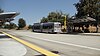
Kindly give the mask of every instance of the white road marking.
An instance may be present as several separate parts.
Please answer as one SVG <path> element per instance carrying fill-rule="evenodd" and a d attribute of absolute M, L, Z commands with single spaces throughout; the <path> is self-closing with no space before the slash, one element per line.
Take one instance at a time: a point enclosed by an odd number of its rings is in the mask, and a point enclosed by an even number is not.
<path fill-rule="evenodd" d="M 69 43 L 67 43 L 59 41 L 52 40 L 40 38 L 35 37 L 31 37 L 33 38 L 45 41 L 52 42 L 60 44 L 73 46 L 78 47 L 85 48 L 93 50 L 100 51 L 100 49 L 98 48 L 91 47 L 87 46 L 80 45 Z"/>

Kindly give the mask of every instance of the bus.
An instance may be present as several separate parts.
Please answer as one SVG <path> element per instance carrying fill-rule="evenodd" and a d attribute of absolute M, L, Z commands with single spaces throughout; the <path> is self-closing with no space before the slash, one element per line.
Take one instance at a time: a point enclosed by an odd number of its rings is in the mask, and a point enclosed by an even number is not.
<path fill-rule="evenodd" d="M 41 32 L 41 23 L 34 23 L 33 25 L 33 29 L 32 27 L 33 32 Z"/>
<path fill-rule="evenodd" d="M 34 23 L 33 28 L 34 33 L 35 32 L 39 32 L 50 33 L 60 33 L 61 31 L 61 23 L 59 22 L 48 22 L 46 23 Z"/>

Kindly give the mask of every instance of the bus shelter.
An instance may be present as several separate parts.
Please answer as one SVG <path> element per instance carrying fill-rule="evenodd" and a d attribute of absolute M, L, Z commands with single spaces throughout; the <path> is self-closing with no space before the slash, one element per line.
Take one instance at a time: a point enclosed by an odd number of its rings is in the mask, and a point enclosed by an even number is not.
<path fill-rule="evenodd" d="M 15 17 L 20 14 L 16 12 L 3 12 L 5 13 L 0 13 L 0 28 L 5 22 L 9 22 L 9 23 L 14 20 L 14 16 Z"/>
<path fill-rule="evenodd" d="M 88 17 L 85 18 L 79 19 L 71 19 L 68 24 L 68 31 L 71 32 L 81 32 L 79 33 L 86 32 L 91 32 L 89 30 L 89 26 L 95 25 L 94 26 L 96 25 L 96 20 L 92 18 Z"/>

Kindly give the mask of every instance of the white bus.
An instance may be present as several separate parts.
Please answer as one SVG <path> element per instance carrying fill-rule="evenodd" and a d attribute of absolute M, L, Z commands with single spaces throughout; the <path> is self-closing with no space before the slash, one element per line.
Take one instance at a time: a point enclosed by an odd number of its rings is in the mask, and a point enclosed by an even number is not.
<path fill-rule="evenodd" d="M 32 28 L 33 32 L 41 32 L 41 24 L 39 23 L 34 23 L 33 26 L 33 30 Z"/>
<path fill-rule="evenodd" d="M 60 33 L 61 31 L 61 23 L 57 22 L 49 22 L 45 23 L 42 23 L 38 24 L 34 23 L 33 27 L 33 31 L 38 32 L 53 33 Z"/>

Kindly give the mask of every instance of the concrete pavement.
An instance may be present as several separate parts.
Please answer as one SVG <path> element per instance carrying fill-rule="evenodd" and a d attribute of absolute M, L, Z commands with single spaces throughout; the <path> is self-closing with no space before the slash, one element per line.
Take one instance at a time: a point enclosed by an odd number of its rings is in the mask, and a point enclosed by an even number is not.
<path fill-rule="evenodd" d="M 0 56 L 24 56 L 25 55 L 27 51 L 25 47 L 21 44 L 17 42 L 10 38 L 6 38 L 6 36 L 4 39 L 2 35 L 2 38 L 0 34 Z"/>
<path fill-rule="evenodd" d="M 81 35 L 93 36 L 100 36 L 100 33 L 78 33 Z"/>

